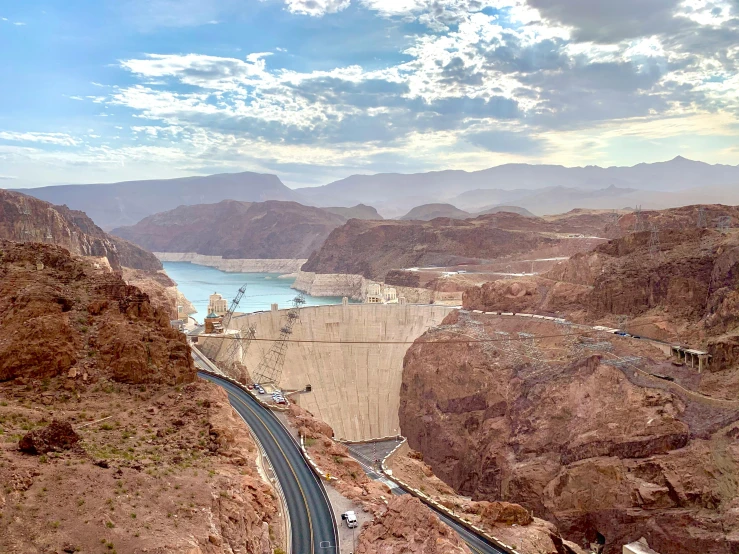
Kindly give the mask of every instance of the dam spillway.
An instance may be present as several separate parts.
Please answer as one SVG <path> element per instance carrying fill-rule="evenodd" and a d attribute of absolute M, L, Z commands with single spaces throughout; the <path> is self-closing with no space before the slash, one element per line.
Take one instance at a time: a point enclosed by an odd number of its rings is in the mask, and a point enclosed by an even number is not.
<path fill-rule="evenodd" d="M 400 431 L 398 413 L 404 356 L 413 341 L 431 327 L 438 325 L 453 308 L 447 306 L 403 304 L 344 304 L 337 305 L 306 307 L 299 310 L 299 320 L 293 328 L 291 340 L 316 342 L 291 342 L 288 346 L 279 386 L 286 390 L 303 390 L 309 383 L 313 391 L 292 395 L 298 403 L 331 426 L 337 438 L 355 441 L 398 435 Z M 256 327 L 256 338 L 276 339 L 285 323 L 287 310 L 273 310 L 232 317 L 230 328 L 245 330 L 251 326 Z M 253 341 L 244 358 L 244 362 L 252 375 L 264 354 L 273 344 L 269 341 Z M 203 336 L 199 342 L 212 358 L 220 362 L 229 350 L 226 340 Z"/>

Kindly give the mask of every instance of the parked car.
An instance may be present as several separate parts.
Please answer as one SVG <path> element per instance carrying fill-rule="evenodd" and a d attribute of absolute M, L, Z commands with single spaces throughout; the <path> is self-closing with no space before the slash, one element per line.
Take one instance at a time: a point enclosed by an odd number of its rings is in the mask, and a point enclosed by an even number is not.
<path fill-rule="evenodd" d="M 341 515 L 342 520 L 346 522 L 348 528 L 357 528 L 358 524 L 355 512 L 353 511 L 347 511 Z"/>

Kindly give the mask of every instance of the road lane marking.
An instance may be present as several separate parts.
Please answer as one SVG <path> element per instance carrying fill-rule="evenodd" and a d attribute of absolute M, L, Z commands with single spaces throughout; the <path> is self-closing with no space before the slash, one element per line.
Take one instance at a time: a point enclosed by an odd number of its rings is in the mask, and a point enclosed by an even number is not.
<path fill-rule="evenodd" d="M 264 428 L 272 438 L 275 444 L 282 454 L 295 479 L 297 485 L 301 493 L 306 510 L 310 529 L 310 536 L 311 552 L 315 553 L 314 544 L 313 526 L 312 521 L 311 512 L 307 502 L 307 498 L 301 484 L 293 467 L 281 446 L 272 432 L 261 417 L 257 413 L 257 412 L 245 403 L 242 399 L 235 395 L 231 395 L 235 399 L 255 416 L 261 423 Z"/>

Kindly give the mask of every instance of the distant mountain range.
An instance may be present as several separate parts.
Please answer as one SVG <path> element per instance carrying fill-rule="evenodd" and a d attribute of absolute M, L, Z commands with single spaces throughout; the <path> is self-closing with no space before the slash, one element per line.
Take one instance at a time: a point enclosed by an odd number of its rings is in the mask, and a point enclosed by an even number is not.
<path fill-rule="evenodd" d="M 550 189 L 557 195 L 557 187 L 570 188 L 573 201 L 579 202 L 580 191 L 607 191 L 590 200 L 592 205 L 586 207 L 609 208 L 623 207 L 636 200 L 642 194 L 622 195 L 627 204 L 610 197 L 613 192 L 628 189 L 643 191 L 644 203 L 652 207 L 668 207 L 676 202 L 701 200 L 694 197 L 707 187 L 716 187 L 719 195 L 739 186 L 739 166 L 713 165 L 678 157 L 670 161 L 626 167 L 605 167 L 591 166 L 570 168 L 554 165 L 508 164 L 473 172 L 454 170 L 404 175 L 398 174 L 356 175 L 318 187 L 295 189 L 306 201 L 319 206 L 361 202 L 374 206 L 386 217 L 400 217 L 416 206 L 431 203 L 449 203 L 460 209 L 478 211 L 484 206 L 491 207 L 498 204 L 513 204 L 529 209 L 539 215 L 564 212 L 581 205 L 559 200 L 555 208 L 545 200 L 528 204 L 518 201 L 522 197 L 535 195 L 539 189 Z M 662 192 L 670 192 L 676 196 L 660 197 Z"/>
<path fill-rule="evenodd" d="M 20 190 L 24 193 L 55 204 L 65 204 L 71 208 L 83 211 L 105 230 L 121 226 L 135 224 L 147 216 L 184 205 L 220 202 L 225 199 L 253 202 L 269 200 L 301 200 L 300 196 L 282 183 L 278 177 L 274 175 L 245 172 L 232 174 L 224 174 L 163 180 L 132 181 L 108 184 L 53 186 Z"/>
<path fill-rule="evenodd" d="M 429 204 L 451 204 L 457 209 L 474 214 L 504 206 L 517 206 L 539 215 L 563 213 L 575 208 L 616 209 L 640 205 L 647 209 L 660 209 L 698 203 L 739 203 L 739 166 L 713 165 L 678 157 L 669 161 L 628 167 L 566 167 L 554 165 L 509 164 L 472 172 L 453 170 L 411 174 L 354 175 L 319 187 L 292 189 L 285 186 L 277 176 L 247 172 L 165 180 L 138 181 L 95 185 L 68 185 L 27 189 L 22 192 L 53 203 L 84 211 L 103 229 L 131 225 L 150 215 L 180 206 L 219 202 L 226 199 L 250 202 L 280 200 L 340 210 L 360 203 L 366 205 L 350 217 L 373 218 L 376 212 L 387 218 L 403 217 L 414 208 Z"/>

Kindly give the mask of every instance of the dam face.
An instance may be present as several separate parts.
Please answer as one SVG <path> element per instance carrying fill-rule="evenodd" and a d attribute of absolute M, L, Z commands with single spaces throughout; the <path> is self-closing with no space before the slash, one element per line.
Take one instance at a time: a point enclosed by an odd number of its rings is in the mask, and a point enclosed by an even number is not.
<path fill-rule="evenodd" d="M 287 391 L 304 389 L 309 383 L 313 391 L 292 396 L 300 405 L 330 425 L 338 438 L 358 441 L 400 434 L 398 414 L 404 355 L 413 341 L 431 327 L 438 325 L 453 308 L 434 305 L 390 304 L 349 304 L 300 308 L 300 320 L 293 327 L 292 340 L 341 341 L 346 344 L 321 343 L 289 343 L 279 385 Z M 286 320 L 287 309 L 233 317 L 230 328 L 245 329 L 254 324 L 257 338 L 277 338 Z M 252 376 L 263 355 L 274 343 L 267 341 L 253 341 L 244 359 Z M 227 345 L 219 348 L 213 343 L 231 343 L 220 339 L 201 337 L 203 348 L 220 362 L 228 349 Z M 352 341 L 403 342 L 399 344 L 348 344 Z"/>

